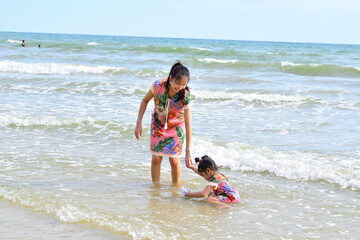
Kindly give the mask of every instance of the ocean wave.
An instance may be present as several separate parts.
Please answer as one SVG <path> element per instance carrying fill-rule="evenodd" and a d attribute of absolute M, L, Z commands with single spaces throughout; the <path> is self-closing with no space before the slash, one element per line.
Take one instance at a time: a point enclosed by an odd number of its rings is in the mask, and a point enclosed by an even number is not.
<path fill-rule="evenodd" d="M 208 51 L 212 52 L 214 51 L 208 48 L 198 47 L 190 47 L 190 49 L 194 49 L 204 51 Z"/>
<path fill-rule="evenodd" d="M 321 102 L 321 100 L 317 98 L 308 96 L 294 95 L 267 94 L 257 93 L 246 93 L 236 92 L 216 91 L 198 90 L 192 89 L 191 93 L 195 99 L 206 100 L 233 100 L 245 102 L 263 103 L 280 104 L 284 103 L 301 104 Z"/>
<path fill-rule="evenodd" d="M 226 59 L 222 59 L 206 58 L 202 58 L 204 59 L 199 58 L 198 61 L 203 62 L 211 63 L 215 62 L 216 63 L 235 63 L 239 62 L 239 60 L 231 59 L 230 60 Z"/>
<path fill-rule="evenodd" d="M 89 46 L 88 44 L 84 42 L 85 43 L 63 42 L 47 42 L 46 44 L 46 48 L 49 49 L 56 49 L 54 50 L 60 53 L 66 52 L 67 53 L 71 52 L 80 53 L 84 52 L 89 51 Z"/>
<path fill-rule="evenodd" d="M 127 216 L 125 217 L 119 214 L 115 215 L 112 215 L 101 209 L 94 208 L 88 204 L 75 203 L 65 197 L 62 199 L 58 199 L 52 196 L 60 194 L 58 192 L 50 194 L 45 191 L 32 191 L 32 190 L 19 187 L 11 187 L 3 185 L 0 185 L 0 198 L 4 199 L 14 204 L 30 208 L 34 210 L 46 213 L 65 223 L 87 223 L 101 228 L 105 228 L 118 233 L 128 234 L 133 239 L 169 239 L 159 228 L 157 224 L 149 221 L 145 222 L 135 216 Z M 149 231 L 144 231 L 143 228 L 149 229 Z"/>
<path fill-rule="evenodd" d="M 44 116 L 40 117 L 30 116 L 17 116 L 13 114 L 0 114 L 0 127 L 21 128 L 27 128 L 56 129 L 62 128 L 73 129 L 77 129 L 77 131 L 91 133 L 103 133 L 109 136 L 114 137 L 129 137 L 133 135 L 134 125 L 126 123 L 119 121 L 112 121 L 95 119 L 91 117 L 58 118 L 53 116 Z"/>
<path fill-rule="evenodd" d="M 89 42 L 86 44 L 91 46 L 94 45 L 98 45 L 98 43 L 94 42 Z"/>
<path fill-rule="evenodd" d="M 59 93 L 64 94 L 75 94 L 73 95 L 82 94 L 88 95 L 109 96 L 123 96 L 144 95 L 147 93 L 148 89 L 129 88 L 123 87 L 114 86 L 110 84 L 106 84 L 103 82 L 72 82 L 66 83 L 61 87 L 54 87 L 36 86 L 20 84 L 15 85 L 9 84 L 4 84 L 0 86 L 0 90 L 23 92 L 27 93 L 44 94 L 54 94 Z"/>
<path fill-rule="evenodd" d="M 9 39 L 8 38 L 7 42 L 12 43 L 21 44 L 22 42 L 23 41 Z"/>
<path fill-rule="evenodd" d="M 167 76 L 168 72 L 163 71 L 159 70 L 148 69 L 128 70 L 122 67 L 100 66 L 95 66 L 80 64 L 70 64 L 48 63 L 25 63 L 6 60 L 0 62 L 0 72 L 11 73 L 35 74 L 44 75 L 65 75 L 88 74 L 95 74 L 116 75 L 120 75 L 127 74 L 139 77 L 150 78 L 163 78 Z"/>
<path fill-rule="evenodd" d="M 153 53 L 176 53 L 193 54 L 195 53 L 200 55 L 205 54 L 205 55 L 213 53 L 215 53 L 214 51 L 208 48 L 200 47 L 189 47 L 169 46 L 148 45 L 133 46 L 125 45 L 122 46 L 122 50 L 129 51 L 137 51 Z"/>
<path fill-rule="evenodd" d="M 207 57 L 208 58 L 199 58 L 195 57 L 191 60 L 195 65 L 219 67 L 221 68 L 225 67 L 230 68 L 237 68 L 250 69 L 259 68 L 270 67 L 271 65 L 264 63 L 259 63 L 234 59 L 211 58 Z"/>
<path fill-rule="evenodd" d="M 283 61 L 285 62 L 280 62 L 281 66 L 281 67 L 292 66 L 299 66 L 303 64 L 297 64 L 290 62 Z"/>
<path fill-rule="evenodd" d="M 145 69 L 141 69 L 139 70 L 135 70 L 131 72 L 137 76 L 144 77 L 149 77 L 154 78 L 152 77 L 159 78 L 167 78 L 168 72 L 163 71 L 159 70 Z"/>
<path fill-rule="evenodd" d="M 282 71 L 289 73 L 300 75 L 311 76 L 329 76 L 350 77 L 360 77 L 360 67 L 358 66 L 345 66 L 330 64 L 302 64 L 284 61 L 281 62 L 277 64 Z"/>
<path fill-rule="evenodd" d="M 194 51 L 193 49 L 186 47 L 181 47 L 163 46 L 147 45 L 145 46 L 142 45 L 138 46 L 127 46 L 123 48 L 123 50 L 130 51 L 136 51 L 149 52 L 168 53 L 186 53 Z"/>
<path fill-rule="evenodd" d="M 83 74 L 111 74 L 115 73 L 122 72 L 124 68 L 120 67 L 100 66 L 94 66 L 79 64 L 70 64 L 48 63 L 27 63 L 17 62 L 6 60 L 4 61 L 0 61 L 0 72 L 14 73 L 35 74 L 52 75 L 50 74 L 60 75 Z"/>
<path fill-rule="evenodd" d="M 284 56 L 288 55 L 288 53 L 282 52 L 267 52 L 264 54 L 269 55 L 280 55 Z"/>
<path fill-rule="evenodd" d="M 346 66 L 331 64 L 309 64 L 295 63 L 287 61 L 273 62 L 260 62 L 246 61 L 237 59 L 213 58 L 200 58 L 194 57 L 192 61 L 195 64 L 199 65 L 212 66 L 222 68 L 230 68 L 245 69 L 272 70 L 292 74 L 306 76 L 322 76 L 349 77 L 360 77 L 360 66 Z"/>
<path fill-rule="evenodd" d="M 270 173 L 282 177 L 293 180 L 306 181 L 324 181 L 332 184 L 336 184 L 343 188 L 350 188 L 353 190 L 360 190 L 360 159 L 336 155 L 316 154 L 318 153 L 292 151 L 290 152 L 273 150 L 266 147 L 256 147 L 236 142 L 228 143 L 224 146 L 217 145 L 210 141 L 194 138 L 193 145 L 193 156 L 199 156 L 205 153 L 215 159 L 218 165 L 222 167 L 248 172 Z"/>
<path fill-rule="evenodd" d="M 120 45 L 119 48 L 123 51 L 135 52 L 152 53 L 162 53 L 169 54 L 173 53 L 180 54 L 186 54 L 186 56 L 201 56 L 204 58 L 214 58 L 214 56 L 219 58 L 231 56 L 235 56 L 240 57 L 247 56 L 249 55 L 235 50 L 227 49 L 213 49 L 206 47 L 182 46 L 184 47 L 176 46 L 170 46 L 148 45 L 142 45 L 138 46 L 130 45 Z"/>
<path fill-rule="evenodd" d="M 89 117 L 87 118 L 83 118 L 63 119 L 59 119 L 55 117 L 51 116 L 41 117 L 21 116 L 7 115 L 0 115 L 0 126 L 15 126 L 20 127 L 18 126 L 24 127 L 33 126 L 49 126 L 53 127 L 63 126 L 78 125 L 93 124 L 97 121 L 94 119 Z"/>

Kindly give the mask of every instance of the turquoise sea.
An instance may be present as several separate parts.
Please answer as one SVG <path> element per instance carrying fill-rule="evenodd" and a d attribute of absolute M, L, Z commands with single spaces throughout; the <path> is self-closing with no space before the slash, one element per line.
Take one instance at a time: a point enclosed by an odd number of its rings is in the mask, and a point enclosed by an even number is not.
<path fill-rule="evenodd" d="M 213 238 L 252 239 L 360 239 L 360 45 L 353 45 L 189 39 L 26 33 L 0 32 L 0 213 L 0 239 L 204 239 Z M 212 157 L 238 190 L 242 199 L 241 203 L 224 208 L 207 203 L 200 199 L 182 199 L 179 188 L 171 184 L 170 163 L 163 159 L 161 186 L 151 184 L 149 142 L 150 121 L 154 103 L 149 104 L 143 120 L 144 135 L 139 142 L 133 135 L 140 101 L 155 80 L 167 77 L 171 65 L 179 59 L 191 71 L 192 121 L 193 133 L 192 156 L 197 157 L 206 154 Z M 205 188 L 206 181 L 186 168 L 182 157 L 182 185 L 196 191 Z M 24 38 L 28 47 L 20 47 Z"/>

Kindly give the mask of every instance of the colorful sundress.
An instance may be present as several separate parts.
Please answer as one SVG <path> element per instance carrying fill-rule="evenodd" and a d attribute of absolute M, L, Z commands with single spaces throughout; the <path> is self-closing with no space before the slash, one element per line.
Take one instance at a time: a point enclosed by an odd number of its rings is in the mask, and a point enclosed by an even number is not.
<path fill-rule="evenodd" d="M 168 79 L 163 79 L 154 82 L 151 86 L 151 90 L 154 94 L 154 100 L 155 106 L 152 115 L 150 142 L 150 151 L 152 155 L 166 156 L 171 157 L 180 157 L 182 151 L 185 135 L 184 110 L 191 107 L 191 99 L 189 91 L 185 90 L 184 98 L 178 101 L 174 101 L 179 97 L 177 92 L 172 99 L 168 97 L 168 91 L 165 86 L 166 80 Z"/>
<path fill-rule="evenodd" d="M 240 196 L 238 192 L 235 188 L 229 181 L 226 176 L 220 173 L 216 173 L 211 179 L 208 183 L 208 185 L 215 187 L 214 190 L 213 190 L 216 196 L 219 200 L 219 201 L 224 202 L 235 203 L 240 202 Z"/>

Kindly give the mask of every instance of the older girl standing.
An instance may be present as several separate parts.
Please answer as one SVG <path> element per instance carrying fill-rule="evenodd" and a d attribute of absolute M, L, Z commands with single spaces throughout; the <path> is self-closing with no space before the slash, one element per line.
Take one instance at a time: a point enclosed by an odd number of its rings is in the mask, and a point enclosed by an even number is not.
<path fill-rule="evenodd" d="M 134 133 L 137 139 L 140 139 L 142 132 L 142 119 L 148 103 L 154 97 L 155 108 L 152 114 L 150 144 L 150 151 L 152 155 L 151 172 L 153 182 L 159 182 L 161 173 L 161 163 L 164 156 L 169 157 L 171 168 L 172 182 L 177 185 L 181 179 L 181 171 L 179 159 L 181 155 L 185 136 L 186 136 L 186 154 L 185 161 L 188 168 L 192 167 L 191 151 L 190 150 L 192 133 L 191 122 L 191 101 L 189 89 L 187 85 L 190 79 L 190 74 L 188 69 L 179 62 L 176 62 L 171 69 L 168 78 L 156 81 L 152 84 L 150 89 L 143 99 L 140 106 L 135 131 Z"/>

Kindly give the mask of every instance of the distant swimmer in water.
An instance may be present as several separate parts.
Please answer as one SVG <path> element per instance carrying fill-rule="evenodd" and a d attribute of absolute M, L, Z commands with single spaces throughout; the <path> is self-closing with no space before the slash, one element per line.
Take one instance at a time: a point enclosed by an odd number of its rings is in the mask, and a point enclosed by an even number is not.
<path fill-rule="evenodd" d="M 25 42 L 25 40 L 22 40 L 22 47 L 26 47 Z"/>
<path fill-rule="evenodd" d="M 38 48 L 41 48 L 41 45 L 39 43 Z"/>

